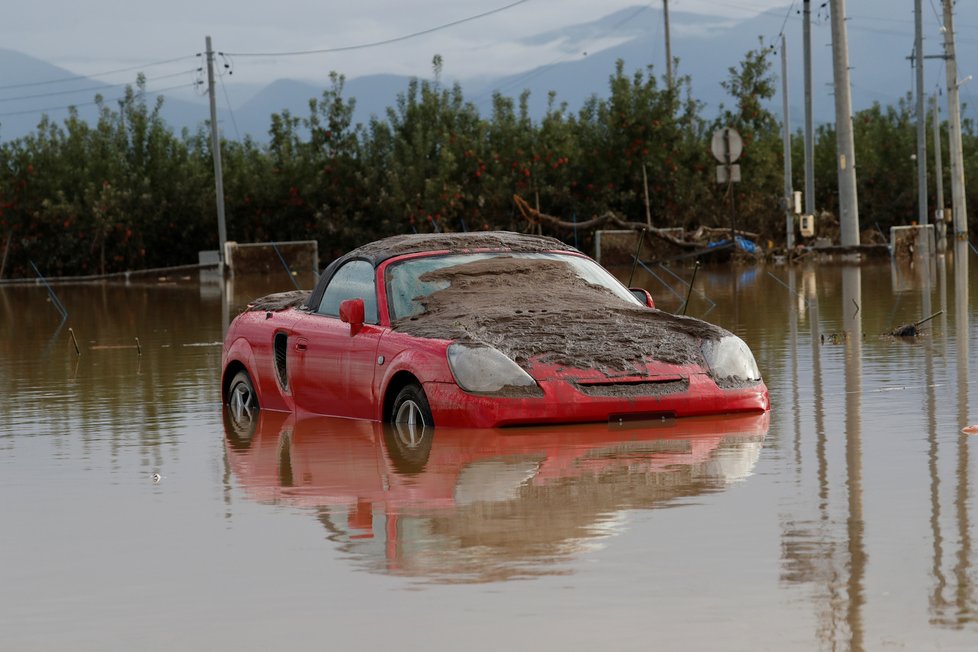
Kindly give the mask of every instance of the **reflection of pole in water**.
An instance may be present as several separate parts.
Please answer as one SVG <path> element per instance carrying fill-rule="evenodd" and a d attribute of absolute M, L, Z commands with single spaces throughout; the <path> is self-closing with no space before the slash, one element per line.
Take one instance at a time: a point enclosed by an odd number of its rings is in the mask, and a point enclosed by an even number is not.
<path fill-rule="evenodd" d="M 932 271 L 933 257 L 925 256 L 918 262 L 921 263 L 917 266 L 921 293 L 921 308 L 922 318 L 935 313 L 932 309 L 932 280 L 933 276 Z M 934 324 L 930 324 L 932 330 Z"/>
<path fill-rule="evenodd" d="M 968 242 L 955 241 L 954 260 L 954 290 L 957 405 L 957 426 L 959 433 L 957 437 L 953 515 L 957 536 L 950 539 L 950 545 L 957 544 L 957 551 L 950 555 L 955 560 L 949 574 L 944 570 L 946 540 L 941 528 L 941 504 L 936 440 L 932 445 L 931 478 L 931 518 L 933 542 L 933 555 L 932 570 L 934 585 L 930 598 L 930 606 L 935 624 L 958 629 L 966 622 L 974 620 L 976 608 L 973 581 L 971 577 L 972 560 L 971 528 L 969 511 L 970 497 L 970 471 L 969 436 L 959 431 L 969 423 L 969 347 L 970 327 L 968 307 L 969 287 L 969 259 Z"/>
<path fill-rule="evenodd" d="M 222 336 L 227 334 L 230 321 L 230 304 L 233 299 L 234 293 L 234 280 L 233 276 L 229 276 L 221 283 L 222 293 Z"/>
<path fill-rule="evenodd" d="M 932 377 L 933 371 L 932 355 L 928 352 L 927 357 L 929 425 L 928 436 L 928 468 L 931 509 L 930 524 L 932 535 L 932 573 L 935 584 L 929 600 L 932 613 L 940 615 L 946 607 L 947 601 L 944 593 L 948 582 L 943 571 L 943 555 L 944 541 L 941 524 L 940 480 L 939 463 L 939 442 L 935 411 L 936 391 Z M 941 317 L 943 351 L 947 350 L 948 329 L 947 324 L 947 266 L 950 262 L 949 256 L 943 258 L 937 268 Z"/>
<path fill-rule="evenodd" d="M 954 574 L 957 585 L 955 604 L 958 618 L 973 614 L 975 606 L 974 588 L 971 579 L 971 558 L 970 517 L 968 509 L 970 501 L 970 473 L 969 436 L 960 431 L 968 424 L 969 412 L 968 382 L 969 374 L 969 347 L 970 329 L 968 309 L 969 285 L 968 241 L 956 240 L 955 245 L 955 312 L 958 398 L 957 485 L 955 496 L 955 510 L 960 548 L 954 570 Z"/>
<path fill-rule="evenodd" d="M 861 354 L 862 332 L 861 269 L 855 266 L 846 266 L 842 271 L 844 329 L 848 336 L 845 355 L 845 385 L 846 471 L 848 494 L 848 508 L 847 531 L 849 558 L 849 573 L 847 585 L 848 602 L 847 617 L 851 638 L 850 649 L 856 651 L 865 649 L 862 616 L 862 610 L 865 600 L 863 583 L 867 558 L 863 539 L 864 529 L 862 483 L 861 437 Z"/>
<path fill-rule="evenodd" d="M 809 297 L 808 313 L 810 321 L 810 333 L 812 349 L 812 357 L 814 412 L 816 443 L 817 476 L 819 503 L 819 520 L 822 541 L 835 541 L 830 531 L 834 529 L 830 510 L 829 479 L 829 469 L 827 453 L 828 438 L 826 433 L 824 395 L 821 365 L 821 339 L 819 331 L 819 305 L 815 270 L 808 270 L 805 277 L 806 283 L 806 293 Z M 831 579 L 826 582 L 827 594 L 825 600 L 830 623 L 834 626 L 827 628 L 827 637 L 833 648 L 837 647 L 835 637 L 837 628 L 835 626 L 837 610 L 841 602 L 836 574 L 833 569 Z M 825 553 L 833 559 L 836 557 L 836 546 L 831 544 L 826 546 Z"/>
<path fill-rule="evenodd" d="M 946 579 L 943 573 L 943 536 L 941 531 L 940 514 L 941 510 L 940 499 L 939 449 L 936 409 L 936 392 L 934 384 L 933 348 L 927 348 L 925 352 L 925 374 L 927 393 L 927 418 L 928 422 L 927 439 L 928 443 L 927 466 L 930 481 L 929 485 L 931 505 L 930 524 L 932 535 L 933 558 L 932 571 L 936 583 L 930 598 L 931 610 L 940 613 L 946 603 L 943 593 L 946 586 Z M 942 309 L 946 307 L 946 274 L 941 274 L 941 303 Z M 946 328 L 943 335 L 946 339 Z"/>
<path fill-rule="evenodd" d="M 947 300 L 947 266 L 949 261 L 947 256 L 942 256 L 937 266 L 938 284 L 938 289 L 941 315 L 940 319 L 940 323 L 942 331 L 942 338 L 943 350 L 947 350 L 947 336 L 948 331 L 947 316 L 948 311 Z"/>
<path fill-rule="evenodd" d="M 825 649 L 864 650 L 863 612 L 866 559 L 863 530 L 861 451 L 861 274 L 859 268 L 850 268 L 843 275 L 843 321 L 845 332 L 845 408 L 844 421 L 847 492 L 844 530 L 839 518 L 841 510 L 830 502 L 829 446 L 833 444 L 826 433 L 826 412 L 820 353 L 821 344 L 816 269 L 807 269 L 803 272 L 801 296 L 806 300 L 804 311 L 810 321 L 813 410 L 815 434 L 817 517 L 814 521 L 793 518 L 786 525 L 783 535 L 784 565 L 783 580 L 790 582 L 812 582 L 817 593 L 814 602 L 817 625 L 815 635 Z"/>
<path fill-rule="evenodd" d="M 827 508 L 828 502 L 828 469 L 826 451 L 826 439 L 824 397 L 821 368 L 820 352 L 819 309 L 815 271 L 809 268 L 805 273 L 803 279 L 806 295 L 808 299 L 808 313 L 812 351 L 812 365 L 815 431 L 816 431 L 816 454 L 818 465 L 818 478 L 820 505 L 824 522 L 828 520 Z"/>
<path fill-rule="evenodd" d="M 795 461 L 796 471 L 800 474 L 802 466 L 801 443 L 801 428 L 799 383 L 798 372 L 798 312 L 794 300 L 789 308 L 789 318 L 792 378 L 792 398 L 795 438 Z M 792 266 L 788 273 L 788 284 L 792 299 L 797 296 L 796 285 L 796 271 Z"/>
<path fill-rule="evenodd" d="M 955 324 L 958 401 L 958 422 L 959 428 L 963 428 L 967 425 L 969 408 L 968 403 L 968 378 L 970 325 L 969 320 L 969 253 L 967 241 L 957 240 L 955 244 L 954 261 L 955 291 Z"/>

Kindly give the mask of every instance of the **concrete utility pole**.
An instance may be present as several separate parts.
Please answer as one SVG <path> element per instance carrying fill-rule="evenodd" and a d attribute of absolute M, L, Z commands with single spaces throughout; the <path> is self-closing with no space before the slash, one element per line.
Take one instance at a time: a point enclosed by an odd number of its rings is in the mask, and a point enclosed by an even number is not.
<path fill-rule="evenodd" d="M 786 44 L 786 38 L 782 33 L 781 40 L 781 67 L 783 110 L 784 187 L 784 201 L 786 225 L 786 248 L 790 250 L 794 247 L 794 219 L 792 173 L 791 149 L 789 117 L 788 82 L 787 72 L 788 68 Z"/>
<path fill-rule="evenodd" d="M 671 49 L 669 17 L 668 12 L 668 0 L 663 0 L 664 35 L 667 81 L 668 87 L 671 91 L 673 87 L 673 75 Z"/>
<path fill-rule="evenodd" d="M 803 23 L 804 79 L 804 101 L 805 105 L 804 128 L 805 189 L 805 214 L 815 215 L 814 162 L 814 143 L 813 120 L 812 87 L 811 34 L 811 21 L 810 0 L 804 0 Z"/>
<path fill-rule="evenodd" d="M 954 232 L 959 238 L 968 233 L 968 223 L 966 203 L 961 128 L 959 89 L 960 84 L 957 75 L 953 21 L 952 0 L 943 0 L 943 11 L 947 89 L 948 93 L 950 177 L 951 177 Z"/>
<path fill-rule="evenodd" d="M 848 60 L 847 29 L 845 23 L 845 0 L 831 0 L 831 22 L 837 150 L 837 164 L 841 234 L 841 245 L 846 246 L 857 246 L 860 242 L 852 116 L 851 93 Z"/>
<path fill-rule="evenodd" d="M 934 146 L 935 175 L 936 183 L 936 197 L 935 224 L 943 220 L 943 213 L 945 206 L 943 180 L 942 146 L 941 137 L 940 115 L 937 92 L 932 97 L 932 130 Z"/>
<path fill-rule="evenodd" d="M 206 36 L 206 51 L 210 113 L 211 142 L 215 176 L 216 206 L 217 210 L 219 237 L 219 259 L 222 272 L 226 261 L 224 261 L 226 237 L 225 211 L 220 140 L 218 132 L 217 119 L 215 83 L 213 62 L 214 58 L 210 36 Z"/>
<path fill-rule="evenodd" d="M 937 92 L 932 97 L 932 129 L 934 148 L 934 154 L 936 189 L 936 208 L 934 214 L 934 220 L 937 242 L 937 253 L 943 253 L 947 250 L 946 231 L 946 224 L 944 220 L 944 202 L 943 179 L 942 148 L 939 106 Z"/>
<path fill-rule="evenodd" d="M 918 224 L 925 226 L 929 224 L 927 194 L 928 187 L 927 180 L 926 149 L 926 116 L 924 96 L 924 67 L 922 13 L 922 0 L 915 0 L 914 6 L 915 18 L 915 37 L 914 54 L 916 89 L 916 158 L 918 194 Z M 929 240 L 925 233 L 921 246 L 923 256 L 929 254 L 928 246 Z"/>

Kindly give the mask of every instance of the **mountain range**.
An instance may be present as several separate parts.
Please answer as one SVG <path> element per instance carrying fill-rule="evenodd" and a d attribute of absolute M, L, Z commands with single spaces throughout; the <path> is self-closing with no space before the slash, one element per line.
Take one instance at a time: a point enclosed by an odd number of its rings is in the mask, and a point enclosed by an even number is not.
<path fill-rule="evenodd" d="M 574 112 L 592 95 L 604 96 L 617 59 L 623 59 L 627 73 L 652 64 L 657 75 L 664 75 L 662 52 L 663 19 L 661 11 L 646 4 L 610 14 L 600 20 L 557 30 L 542 30 L 527 43 L 556 43 L 565 54 L 550 64 L 519 73 L 479 79 L 458 79 L 464 94 L 484 115 L 489 112 L 494 90 L 515 98 L 525 89 L 530 90 L 530 112 L 535 118 L 544 115 L 550 91 Z M 692 96 L 704 104 L 702 116 L 712 118 L 726 97 L 720 84 L 751 48 L 779 46 L 782 28 L 787 38 L 790 124 L 797 129 L 803 119 L 801 1 L 742 21 L 682 12 L 670 12 L 672 55 L 680 61 L 675 74 L 690 76 Z M 913 3 L 908 0 L 864 0 L 849 5 L 848 21 L 853 100 L 855 111 L 875 103 L 895 104 L 913 90 L 913 72 L 908 58 L 913 48 Z M 121 93 L 120 86 L 81 76 L 20 52 L 0 49 L 0 141 L 19 138 L 34 131 L 43 112 L 59 123 L 68 114 L 64 107 L 75 102 L 81 118 L 95 119 L 94 95 L 101 92 L 110 108 Z M 310 98 L 319 97 L 330 84 L 326 78 L 318 80 L 278 79 L 266 85 L 238 83 L 231 77 L 221 77 L 219 120 L 226 138 L 240 139 L 248 135 L 260 141 L 266 137 L 271 114 L 287 109 L 294 115 L 306 116 Z M 813 112 L 817 123 L 834 121 L 829 20 L 826 7 L 813 2 Z M 373 116 L 384 117 L 387 109 L 408 86 L 408 77 L 386 74 L 347 79 L 343 96 L 356 99 L 355 121 L 365 123 Z M 206 96 L 175 89 L 164 93 L 163 118 L 175 130 L 200 128 L 209 115 Z M 968 63 L 978 61 L 978 3 L 957 3 L 955 23 L 960 78 L 976 73 Z M 926 14 L 925 57 L 944 53 L 936 10 Z M 944 84 L 944 61 L 928 59 L 925 71 L 927 92 L 934 92 Z M 977 81 L 974 92 L 966 82 L 960 89 L 966 117 L 977 117 L 971 100 L 978 91 Z M 772 72 L 780 77 L 780 53 L 772 50 Z M 781 117 L 780 95 L 771 101 L 771 111 Z M 598 41 L 615 44 L 597 51 L 588 48 Z M 190 76 L 183 80 L 190 89 Z"/>

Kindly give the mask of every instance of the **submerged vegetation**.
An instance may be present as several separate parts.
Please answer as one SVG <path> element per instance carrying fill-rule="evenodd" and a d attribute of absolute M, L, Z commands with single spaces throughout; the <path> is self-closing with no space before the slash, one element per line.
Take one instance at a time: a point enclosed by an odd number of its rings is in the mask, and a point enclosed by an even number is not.
<path fill-rule="evenodd" d="M 516 98 L 495 94 L 490 115 L 480 115 L 459 86 L 440 83 L 441 59 L 435 58 L 433 80 L 412 80 L 385 116 L 353 124 L 354 99 L 343 97 L 344 77 L 333 73 L 330 88 L 309 103 L 308 115 L 272 114 L 268 141 L 222 141 L 228 238 L 241 242 L 316 239 L 325 258 L 368 240 L 404 232 L 526 228 L 511 199 L 517 193 L 546 213 L 580 221 L 611 210 L 632 221 L 646 221 L 646 189 L 649 215 L 655 227 L 726 226 L 734 210 L 738 227 L 783 242 L 782 147 L 779 120 L 766 108 L 774 92 L 769 49 L 750 51 L 723 84 L 731 102 L 708 120 L 683 77 L 670 89 L 647 68 L 628 73 L 620 60 L 610 77 L 607 98 L 594 96 L 575 112 L 551 94 L 547 113 L 539 120 L 530 119 L 527 92 Z M 115 109 L 98 97 L 99 115 L 95 125 L 82 121 L 74 110 L 60 125 L 44 117 L 31 135 L 0 144 L 0 277 L 31 276 L 31 260 L 51 275 L 91 274 L 197 262 L 197 251 L 217 248 L 212 157 L 207 132 L 175 134 L 159 116 L 164 98 L 149 99 L 141 76 Z M 895 107 L 874 106 L 855 115 L 861 226 L 884 229 L 915 218 L 913 105 L 908 98 Z M 742 182 L 728 188 L 715 182 L 715 162 L 709 150 L 710 135 L 719 126 L 733 126 L 743 135 Z M 817 206 L 832 213 L 837 208 L 833 127 L 823 125 L 815 136 Z M 965 123 L 966 179 L 978 176 L 978 139 L 972 123 Z M 802 135 L 793 135 L 794 187 L 803 187 Z M 968 203 L 977 205 L 972 181 Z"/>

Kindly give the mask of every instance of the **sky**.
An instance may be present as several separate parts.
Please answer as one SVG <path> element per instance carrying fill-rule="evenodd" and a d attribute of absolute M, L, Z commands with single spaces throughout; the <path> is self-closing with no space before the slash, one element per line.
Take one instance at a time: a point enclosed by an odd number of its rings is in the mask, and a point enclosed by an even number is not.
<path fill-rule="evenodd" d="M 150 90 L 164 86 L 197 65 L 195 55 L 204 50 L 205 36 L 212 36 L 214 50 L 228 54 L 219 61 L 225 74 L 231 73 L 237 82 L 264 84 L 278 78 L 323 80 L 332 69 L 350 78 L 377 73 L 430 77 L 432 56 L 442 54 L 446 79 L 469 79 L 517 72 L 586 54 L 568 51 L 559 41 L 530 41 L 529 37 L 571 25 L 591 22 L 621 9 L 644 6 L 661 10 L 662 0 L 644 3 L 639 0 L 458 0 L 449 3 L 432 0 L 361 0 L 342 2 L 299 0 L 232 0 L 147 2 L 143 0 L 41 0 L 21 3 L 0 21 L 0 47 L 25 53 L 77 73 L 113 82 L 139 68 L 148 75 Z M 786 9 L 791 0 L 669 0 L 669 12 L 703 13 L 714 18 L 744 19 L 774 8 Z M 487 16 L 387 45 L 337 52 L 289 56 L 253 56 L 275 53 L 341 48 L 394 39 L 490 12 Z M 613 32 L 595 37 L 590 47 L 595 52 L 618 42 Z M 102 74 L 126 68 L 132 69 L 112 75 Z M 167 64 L 147 65 L 176 59 Z"/>

